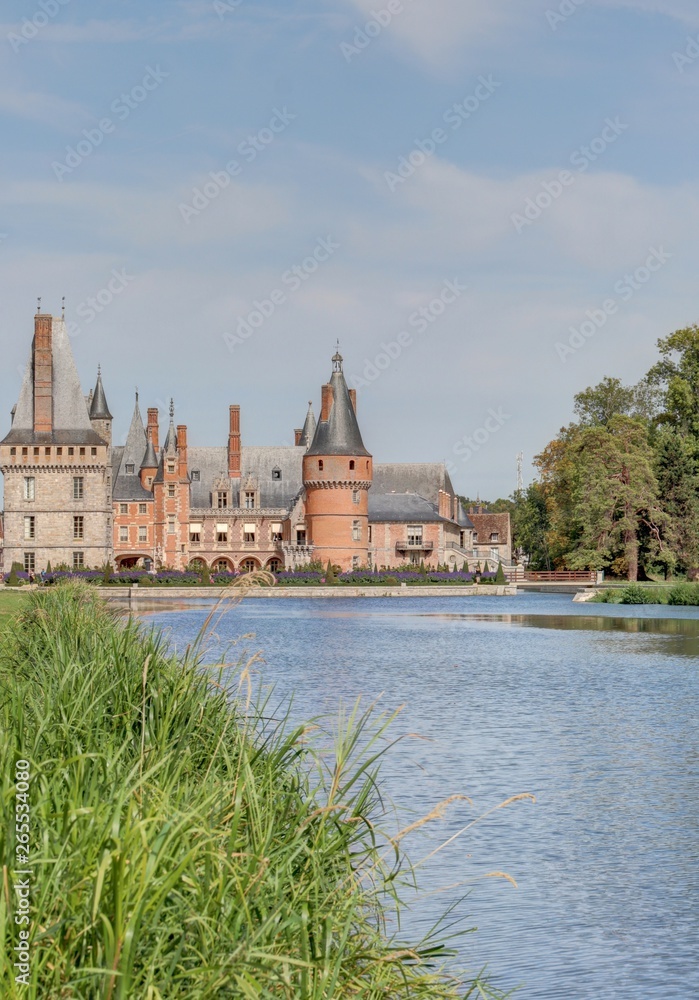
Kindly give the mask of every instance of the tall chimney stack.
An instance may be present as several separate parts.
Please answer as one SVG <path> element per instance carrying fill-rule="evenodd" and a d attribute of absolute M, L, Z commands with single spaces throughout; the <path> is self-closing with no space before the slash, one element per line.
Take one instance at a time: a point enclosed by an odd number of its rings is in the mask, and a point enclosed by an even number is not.
<path fill-rule="evenodd" d="M 33 346 L 34 394 L 34 432 L 51 434 L 53 430 L 53 380 L 52 357 L 52 316 L 38 313 L 35 317 L 35 330 Z"/>
<path fill-rule="evenodd" d="M 321 389 L 321 408 L 320 421 L 328 421 L 334 397 L 332 385 L 328 383 L 323 385 Z"/>
<path fill-rule="evenodd" d="M 157 407 L 153 407 L 148 409 L 147 437 L 151 442 L 157 455 L 159 451 L 159 411 Z"/>
<path fill-rule="evenodd" d="M 240 423 L 240 405 L 231 405 L 229 409 L 229 422 L 228 457 L 228 473 L 230 478 L 241 478 L 241 446 Z"/>

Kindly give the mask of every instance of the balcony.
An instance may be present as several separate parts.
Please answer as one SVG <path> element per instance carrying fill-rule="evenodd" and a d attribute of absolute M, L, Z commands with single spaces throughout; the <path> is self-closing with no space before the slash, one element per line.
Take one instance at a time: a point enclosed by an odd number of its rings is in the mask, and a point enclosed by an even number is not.
<path fill-rule="evenodd" d="M 431 552 L 434 548 L 434 542 L 421 539 L 417 539 L 413 538 L 406 541 L 396 542 L 396 550 L 400 552 L 407 551 L 416 551 Z"/>

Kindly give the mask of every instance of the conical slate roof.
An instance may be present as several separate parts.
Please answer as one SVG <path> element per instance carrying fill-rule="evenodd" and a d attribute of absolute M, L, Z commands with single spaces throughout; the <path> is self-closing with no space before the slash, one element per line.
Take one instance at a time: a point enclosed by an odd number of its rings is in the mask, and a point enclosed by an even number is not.
<path fill-rule="evenodd" d="M 170 406 L 170 422 L 168 431 L 162 451 L 165 453 L 175 453 L 177 446 L 176 432 L 174 422 L 174 401 L 171 399 Z"/>
<path fill-rule="evenodd" d="M 309 406 L 305 421 L 301 435 L 301 439 L 300 443 L 307 448 L 312 444 L 317 425 L 312 406 L 312 402 L 309 401 Z"/>
<path fill-rule="evenodd" d="M 101 372 L 98 368 L 97 383 L 92 397 L 89 414 L 91 420 L 102 419 L 110 420 L 113 419 L 107 403 L 102 381 Z"/>
<path fill-rule="evenodd" d="M 103 441 L 92 427 L 86 401 L 80 383 L 64 320 L 52 318 L 52 396 L 53 430 L 52 434 L 34 432 L 34 390 L 33 349 L 27 364 L 11 430 L 3 443 L 59 443 L 103 445 Z"/>
<path fill-rule="evenodd" d="M 151 439 L 148 437 L 146 451 L 140 465 L 140 469 L 157 469 L 158 465 L 158 459 L 156 455 L 154 446 Z"/>
<path fill-rule="evenodd" d="M 330 382 L 333 392 L 333 400 L 327 420 L 320 420 L 317 425 L 312 444 L 306 454 L 322 456 L 327 455 L 370 456 L 363 443 L 356 416 L 342 369 L 342 358 L 338 351 L 333 358 L 333 372 Z"/>
<path fill-rule="evenodd" d="M 147 446 L 146 434 L 139 405 L 137 393 L 134 411 L 115 481 L 113 495 L 115 500 L 140 500 L 152 498 L 150 492 L 144 489 L 141 483 L 139 474 L 142 462 Z M 127 472 L 127 467 L 132 471 Z"/>

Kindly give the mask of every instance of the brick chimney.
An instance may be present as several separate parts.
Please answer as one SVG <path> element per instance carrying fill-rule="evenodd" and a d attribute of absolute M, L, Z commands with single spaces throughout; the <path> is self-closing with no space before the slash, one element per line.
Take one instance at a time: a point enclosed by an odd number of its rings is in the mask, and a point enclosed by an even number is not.
<path fill-rule="evenodd" d="M 53 378 L 52 355 L 52 319 L 51 315 L 37 314 L 35 318 L 35 331 L 33 347 L 34 395 L 34 432 L 51 434 L 53 430 Z"/>
<path fill-rule="evenodd" d="M 357 410 L 357 390 L 353 388 L 354 389 L 349 389 L 349 396 L 356 416 Z"/>
<path fill-rule="evenodd" d="M 449 493 L 443 490 L 439 490 L 439 515 L 444 518 L 451 519 L 451 497 Z"/>
<path fill-rule="evenodd" d="M 178 425 L 176 429 L 177 433 L 177 445 L 179 461 L 179 466 L 178 473 L 180 478 L 184 478 L 188 475 L 187 460 L 187 425 Z"/>
<path fill-rule="evenodd" d="M 151 442 L 157 455 L 159 451 L 159 412 L 157 407 L 148 409 L 147 437 Z"/>
<path fill-rule="evenodd" d="M 228 473 L 230 478 L 241 478 L 241 446 L 240 423 L 240 405 L 231 405 L 229 411 L 229 417 L 230 423 L 229 427 L 228 450 Z"/>
<path fill-rule="evenodd" d="M 330 384 L 323 384 L 321 391 L 321 408 L 320 421 L 328 421 L 334 397 L 332 385 Z"/>

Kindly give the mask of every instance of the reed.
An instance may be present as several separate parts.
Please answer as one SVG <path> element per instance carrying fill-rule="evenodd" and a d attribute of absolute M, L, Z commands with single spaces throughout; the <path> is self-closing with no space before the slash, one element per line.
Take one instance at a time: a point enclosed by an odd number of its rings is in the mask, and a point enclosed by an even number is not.
<path fill-rule="evenodd" d="M 264 719 L 264 705 L 244 707 L 226 688 L 223 667 L 204 667 L 200 642 L 179 659 L 171 655 L 160 633 L 119 617 L 84 585 L 70 583 L 32 594 L 13 626 L 0 635 L 0 772 L 2 811 L 0 842 L 4 888 L 0 888 L 0 995 L 7 1000 L 203 1000 L 207 998 L 285 998 L 289 1000 L 373 1000 L 499 996 L 477 976 L 457 978 L 443 970 L 450 951 L 432 936 L 421 942 L 404 942 L 387 933 L 401 911 L 400 885 L 413 874 L 396 840 L 387 859 L 374 820 L 381 815 L 378 770 L 388 720 L 355 711 L 339 731 L 332 761 L 316 748 L 310 726 L 294 727 Z M 17 939 L 11 885 L 15 859 L 13 775 L 17 758 L 30 760 L 32 903 L 31 986 L 16 984 L 13 951 Z"/>

